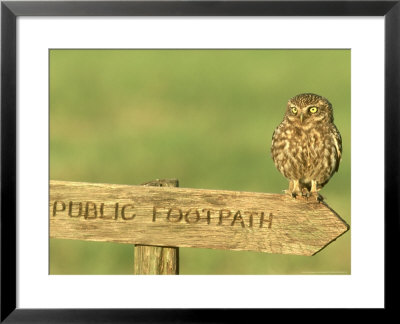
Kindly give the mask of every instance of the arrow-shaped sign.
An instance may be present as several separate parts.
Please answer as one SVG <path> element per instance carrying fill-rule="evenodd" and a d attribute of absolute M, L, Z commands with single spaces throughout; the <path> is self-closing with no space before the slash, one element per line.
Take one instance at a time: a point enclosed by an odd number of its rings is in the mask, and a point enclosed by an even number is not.
<path fill-rule="evenodd" d="M 272 253 L 304 255 L 313 255 L 347 231 L 350 227 L 325 203 L 303 199 L 295 199 L 286 195 L 276 194 L 218 190 L 100 184 L 58 181 L 50 181 L 50 238 L 56 238 L 101 241 L 160 246 L 210 248 L 214 249 L 247 250 Z"/>

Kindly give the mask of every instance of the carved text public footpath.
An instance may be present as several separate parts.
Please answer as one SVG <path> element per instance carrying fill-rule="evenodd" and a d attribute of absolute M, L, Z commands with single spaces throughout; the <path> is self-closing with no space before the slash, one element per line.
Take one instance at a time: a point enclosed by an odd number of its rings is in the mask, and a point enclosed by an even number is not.
<path fill-rule="evenodd" d="M 204 208 L 193 208 L 185 209 L 178 207 L 171 207 L 153 206 L 151 216 L 153 222 L 157 222 L 163 219 L 171 223 L 179 223 L 196 224 L 201 223 L 205 224 L 228 225 L 232 226 L 239 225 L 243 227 L 256 227 L 263 228 L 261 227 L 271 228 L 273 221 L 273 214 L 262 211 L 254 211 Z M 116 220 L 120 219 L 126 221 L 134 220 L 136 216 L 135 204 L 101 203 L 68 201 L 66 202 L 58 200 L 52 203 L 52 216 L 55 217 L 61 213 L 66 214 L 72 218 L 82 218 L 86 220 L 95 219 L 107 219 Z"/>

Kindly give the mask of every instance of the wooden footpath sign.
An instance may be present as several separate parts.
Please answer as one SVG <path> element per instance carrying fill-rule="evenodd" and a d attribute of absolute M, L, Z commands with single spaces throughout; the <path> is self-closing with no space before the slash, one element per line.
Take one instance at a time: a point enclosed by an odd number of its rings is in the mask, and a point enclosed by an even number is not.
<path fill-rule="evenodd" d="M 138 245 L 149 245 L 169 247 L 189 247 L 255 251 L 273 253 L 311 256 L 321 250 L 348 230 L 349 226 L 325 203 L 303 199 L 294 199 L 286 195 L 276 194 L 218 190 L 192 189 L 185 188 L 100 184 L 59 181 L 50 181 L 50 238 L 57 238 L 126 243 Z"/>

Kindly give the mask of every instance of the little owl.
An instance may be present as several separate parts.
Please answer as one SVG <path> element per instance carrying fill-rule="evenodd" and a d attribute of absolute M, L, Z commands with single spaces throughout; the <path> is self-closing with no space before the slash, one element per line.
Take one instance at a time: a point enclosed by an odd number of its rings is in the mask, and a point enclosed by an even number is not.
<path fill-rule="evenodd" d="M 273 160 L 277 168 L 289 181 L 289 189 L 287 192 L 294 197 L 298 195 L 303 195 L 308 196 L 315 195 L 318 201 L 323 198 L 317 193 L 330 179 L 334 173 L 338 171 L 340 161 L 342 152 L 342 143 L 341 136 L 333 121 L 333 111 L 331 103 L 325 98 L 315 94 L 307 93 L 303 93 L 291 98 L 288 102 L 285 115 L 283 120 L 273 133 L 271 151 Z"/>

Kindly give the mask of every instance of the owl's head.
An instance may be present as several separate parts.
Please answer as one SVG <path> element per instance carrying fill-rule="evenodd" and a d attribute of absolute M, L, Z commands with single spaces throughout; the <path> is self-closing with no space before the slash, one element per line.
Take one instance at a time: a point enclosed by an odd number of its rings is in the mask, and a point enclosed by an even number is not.
<path fill-rule="evenodd" d="M 295 96 L 288 101 L 286 113 L 285 118 L 290 122 L 294 124 L 305 125 L 310 123 L 321 122 L 333 122 L 333 111 L 331 103 L 325 98 L 321 96 L 315 94 L 309 93 L 304 93 Z"/>

